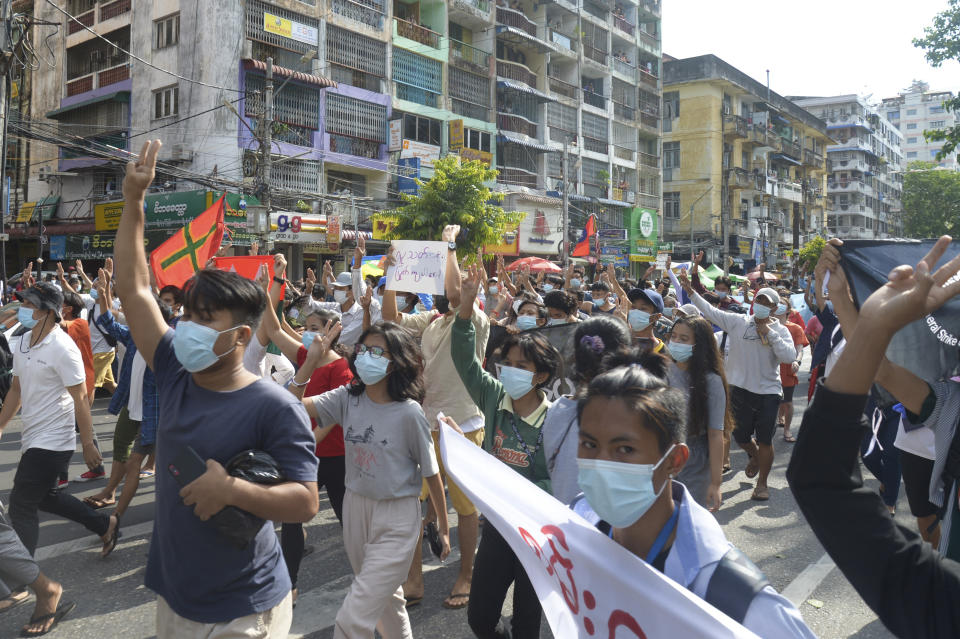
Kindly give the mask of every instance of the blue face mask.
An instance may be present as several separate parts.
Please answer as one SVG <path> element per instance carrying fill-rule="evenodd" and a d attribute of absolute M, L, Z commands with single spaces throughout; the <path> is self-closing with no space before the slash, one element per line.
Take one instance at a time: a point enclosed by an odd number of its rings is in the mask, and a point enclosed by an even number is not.
<path fill-rule="evenodd" d="M 18 310 L 18 320 L 25 328 L 32 329 L 39 321 L 35 319 L 33 317 L 34 310 L 21 306 Z"/>
<path fill-rule="evenodd" d="M 375 358 L 368 352 L 357 354 L 354 364 L 361 381 L 366 385 L 372 385 L 377 383 L 387 376 L 387 369 L 391 361 L 384 357 Z"/>
<path fill-rule="evenodd" d="M 669 479 L 657 491 L 653 484 L 653 473 L 672 450 L 672 446 L 656 464 L 635 464 L 603 460 L 578 458 L 578 482 L 589 504 L 600 518 L 616 528 L 623 528 L 631 525 L 639 520 L 655 502 L 665 488 Z"/>
<path fill-rule="evenodd" d="M 547 323 L 547 326 L 555 326 L 562 325 L 566 323 L 567 323 L 565 319 L 555 318 L 550 318 Z"/>
<path fill-rule="evenodd" d="M 214 345 L 219 335 L 235 330 L 241 326 L 237 326 L 221 331 L 217 331 L 213 328 L 190 321 L 182 321 L 177 324 L 173 341 L 173 347 L 176 358 L 187 371 L 193 373 L 202 371 L 212 366 L 221 358 L 227 355 L 234 350 L 236 346 L 217 356 L 214 350 Z"/>
<path fill-rule="evenodd" d="M 524 331 L 536 328 L 537 324 L 537 318 L 527 315 L 522 315 L 517 317 L 516 325 L 519 330 Z"/>
<path fill-rule="evenodd" d="M 788 310 L 786 305 L 782 303 L 780 303 L 777 308 L 776 315 L 784 315 L 786 314 Z"/>
<path fill-rule="evenodd" d="M 719 299 L 722 300 L 726 299 L 726 298 L 728 294 L 726 291 L 717 291 L 716 293 Z"/>
<path fill-rule="evenodd" d="M 758 303 L 754 305 L 754 315 L 756 319 L 767 319 L 770 315 L 770 309 Z"/>
<path fill-rule="evenodd" d="M 571 278 L 570 283 L 571 287 L 575 289 L 579 289 L 581 286 L 581 280 L 578 278 Z"/>
<path fill-rule="evenodd" d="M 96 288 L 92 288 L 90 292 L 90 296 L 93 300 L 97 300 L 98 298 L 98 291 Z"/>
<path fill-rule="evenodd" d="M 628 322 L 631 328 L 635 331 L 640 331 L 646 329 L 650 323 L 650 313 L 639 310 L 633 309 L 628 312 Z"/>
<path fill-rule="evenodd" d="M 668 347 L 670 354 L 676 362 L 685 362 L 692 356 L 694 345 L 687 344 L 675 343 L 671 342 Z"/>
<path fill-rule="evenodd" d="M 554 290 L 554 286 L 552 284 L 546 283 L 542 286 L 543 291 L 546 293 L 550 292 Z"/>
<path fill-rule="evenodd" d="M 304 331 L 301 337 L 301 340 L 304 347 L 309 350 L 310 346 L 317 337 L 317 333 L 314 331 Z"/>
<path fill-rule="evenodd" d="M 507 366 L 501 366 L 499 373 L 499 381 L 503 384 L 505 391 L 513 400 L 517 400 L 529 393 L 533 388 L 533 379 L 534 373 L 528 370 Z"/>

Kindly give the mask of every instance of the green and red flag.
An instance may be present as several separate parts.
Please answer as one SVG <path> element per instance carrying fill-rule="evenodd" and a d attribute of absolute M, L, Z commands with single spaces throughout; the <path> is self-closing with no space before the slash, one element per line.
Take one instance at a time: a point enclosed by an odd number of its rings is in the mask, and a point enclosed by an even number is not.
<path fill-rule="evenodd" d="M 159 289 L 171 284 L 181 288 L 219 250 L 225 228 L 225 196 L 221 196 L 211 207 L 179 230 L 151 253 L 150 262 L 155 278 L 156 285 Z"/>

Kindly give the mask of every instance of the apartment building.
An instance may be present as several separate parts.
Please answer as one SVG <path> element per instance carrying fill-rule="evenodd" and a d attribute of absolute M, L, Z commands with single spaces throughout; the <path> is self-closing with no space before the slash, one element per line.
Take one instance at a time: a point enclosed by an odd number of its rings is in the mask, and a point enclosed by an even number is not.
<path fill-rule="evenodd" d="M 711 260 L 719 261 L 726 256 L 747 267 L 763 261 L 772 267 L 792 264 L 791 257 L 810 237 L 824 230 L 827 206 L 825 177 L 827 169 L 825 151 L 830 141 L 825 122 L 712 54 L 684 59 L 667 59 L 664 64 L 663 165 L 664 195 L 663 238 L 673 241 L 676 254 L 686 257 L 693 250 L 705 250 Z"/>
<path fill-rule="evenodd" d="M 929 86 L 921 82 L 914 82 L 911 88 L 895 97 L 884 99 L 881 106 L 881 110 L 886 119 L 900 130 L 903 135 L 902 153 L 906 164 L 916 161 L 934 162 L 942 167 L 954 170 L 959 169 L 957 152 L 939 161 L 935 158 L 942 147 L 942 142 L 928 142 L 924 136 L 925 131 L 949 128 L 957 123 L 957 115 L 945 109 L 944 102 L 953 98 L 955 93 L 949 91 L 929 92 Z"/>
<path fill-rule="evenodd" d="M 841 95 L 829 97 L 812 97 L 792 98 L 795 103 L 816 115 L 827 124 L 827 130 L 834 142 L 827 147 L 829 168 L 827 188 L 828 197 L 833 206 L 828 216 L 827 234 L 846 239 L 902 237 L 902 211 L 903 155 L 901 150 L 903 136 L 884 114 L 857 95 Z"/>
<path fill-rule="evenodd" d="M 352 243 L 354 229 L 369 230 L 369 215 L 398 204 L 400 192 L 415 192 L 415 177 L 430 178 L 433 160 L 450 153 L 486 162 L 500 171 L 494 188 L 505 193 L 504 207 L 529 213 L 519 229 L 519 253 L 555 255 L 560 241 L 562 191 L 569 196 L 572 230 L 594 212 L 606 227 L 624 228 L 640 207 L 656 217 L 660 209 L 660 0 L 557 0 L 544 3 L 516 0 L 498 7 L 487 0 L 243 0 L 189 4 L 174 0 L 138 3 L 127 0 L 69 0 L 60 8 L 37 2 L 38 18 L 60 22 L 54 67 L 35 71 L 31 118 L 47 127 L 30 145 L 34 160 L 29 199 L 43 203 L 45 235 L 91 235 L 102 245 L 114 232 L 120 191 L 122 168 L 89 148 L 138 150 L 143 140 L 156 135 L 164 140 L 155 196 L 163 208 L 193 192 L 185 218 L 222 185 L 249 204 L 263 196 L 260 134 L 265 113 L 265 59 L 272 57 L 275 89 L 271 184 L 274 232 L 279 231 L 277 213 L 308 206 L 309 232 L 276 234 L 276 242 L 292 242 L 295 264 L 343 254 L 342 242 Z M 22 228 L 24 234 L 38 233 L 36 210 Z M 327 233 L 327 217 L 336 216 L 342 231 Z M 567 148 L 568 175 L 563 175 L 563 147 Z M 251 236 L 238 231 L 235 243 L 243 244 Z"/>

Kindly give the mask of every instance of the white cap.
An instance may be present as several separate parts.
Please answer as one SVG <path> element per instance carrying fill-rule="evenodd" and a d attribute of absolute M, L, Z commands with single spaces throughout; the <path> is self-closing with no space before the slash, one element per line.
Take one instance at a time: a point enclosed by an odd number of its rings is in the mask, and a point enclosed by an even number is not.
<path fill-rule="evenodd" d="M 760 289 L 759 289 L 755 295 L 754 299 L 762 296 L 767 298 L 771 302 L 777 304 L 780 302 L 780 297 L 778 293 L 773 288 L 769 287 L 765 287 Z"/>

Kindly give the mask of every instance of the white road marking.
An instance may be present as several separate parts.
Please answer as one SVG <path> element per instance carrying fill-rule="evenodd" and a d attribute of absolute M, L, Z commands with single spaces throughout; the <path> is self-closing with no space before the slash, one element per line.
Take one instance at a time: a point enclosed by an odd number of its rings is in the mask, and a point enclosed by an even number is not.
<path fill-rule="evenodd" d="M 832 571 L 835 564 L 826 552 L 817 562 L 809 565 L 780 593 L 798 608 L 799 608 Z"/>
<path fill-rule="evenodd" d="M 102 547 L 102 542 L 96 535 L 91 534 L 81 538 L 38 548 L 35 553 L 35 559 L 41 561 L 83 550 Z M 123 545 L 127 539 L 151 533 L 153 528 L 153 522 L 145 522 L 133 526 L 121 527 L 121 537 L 118 545 Z"/>

